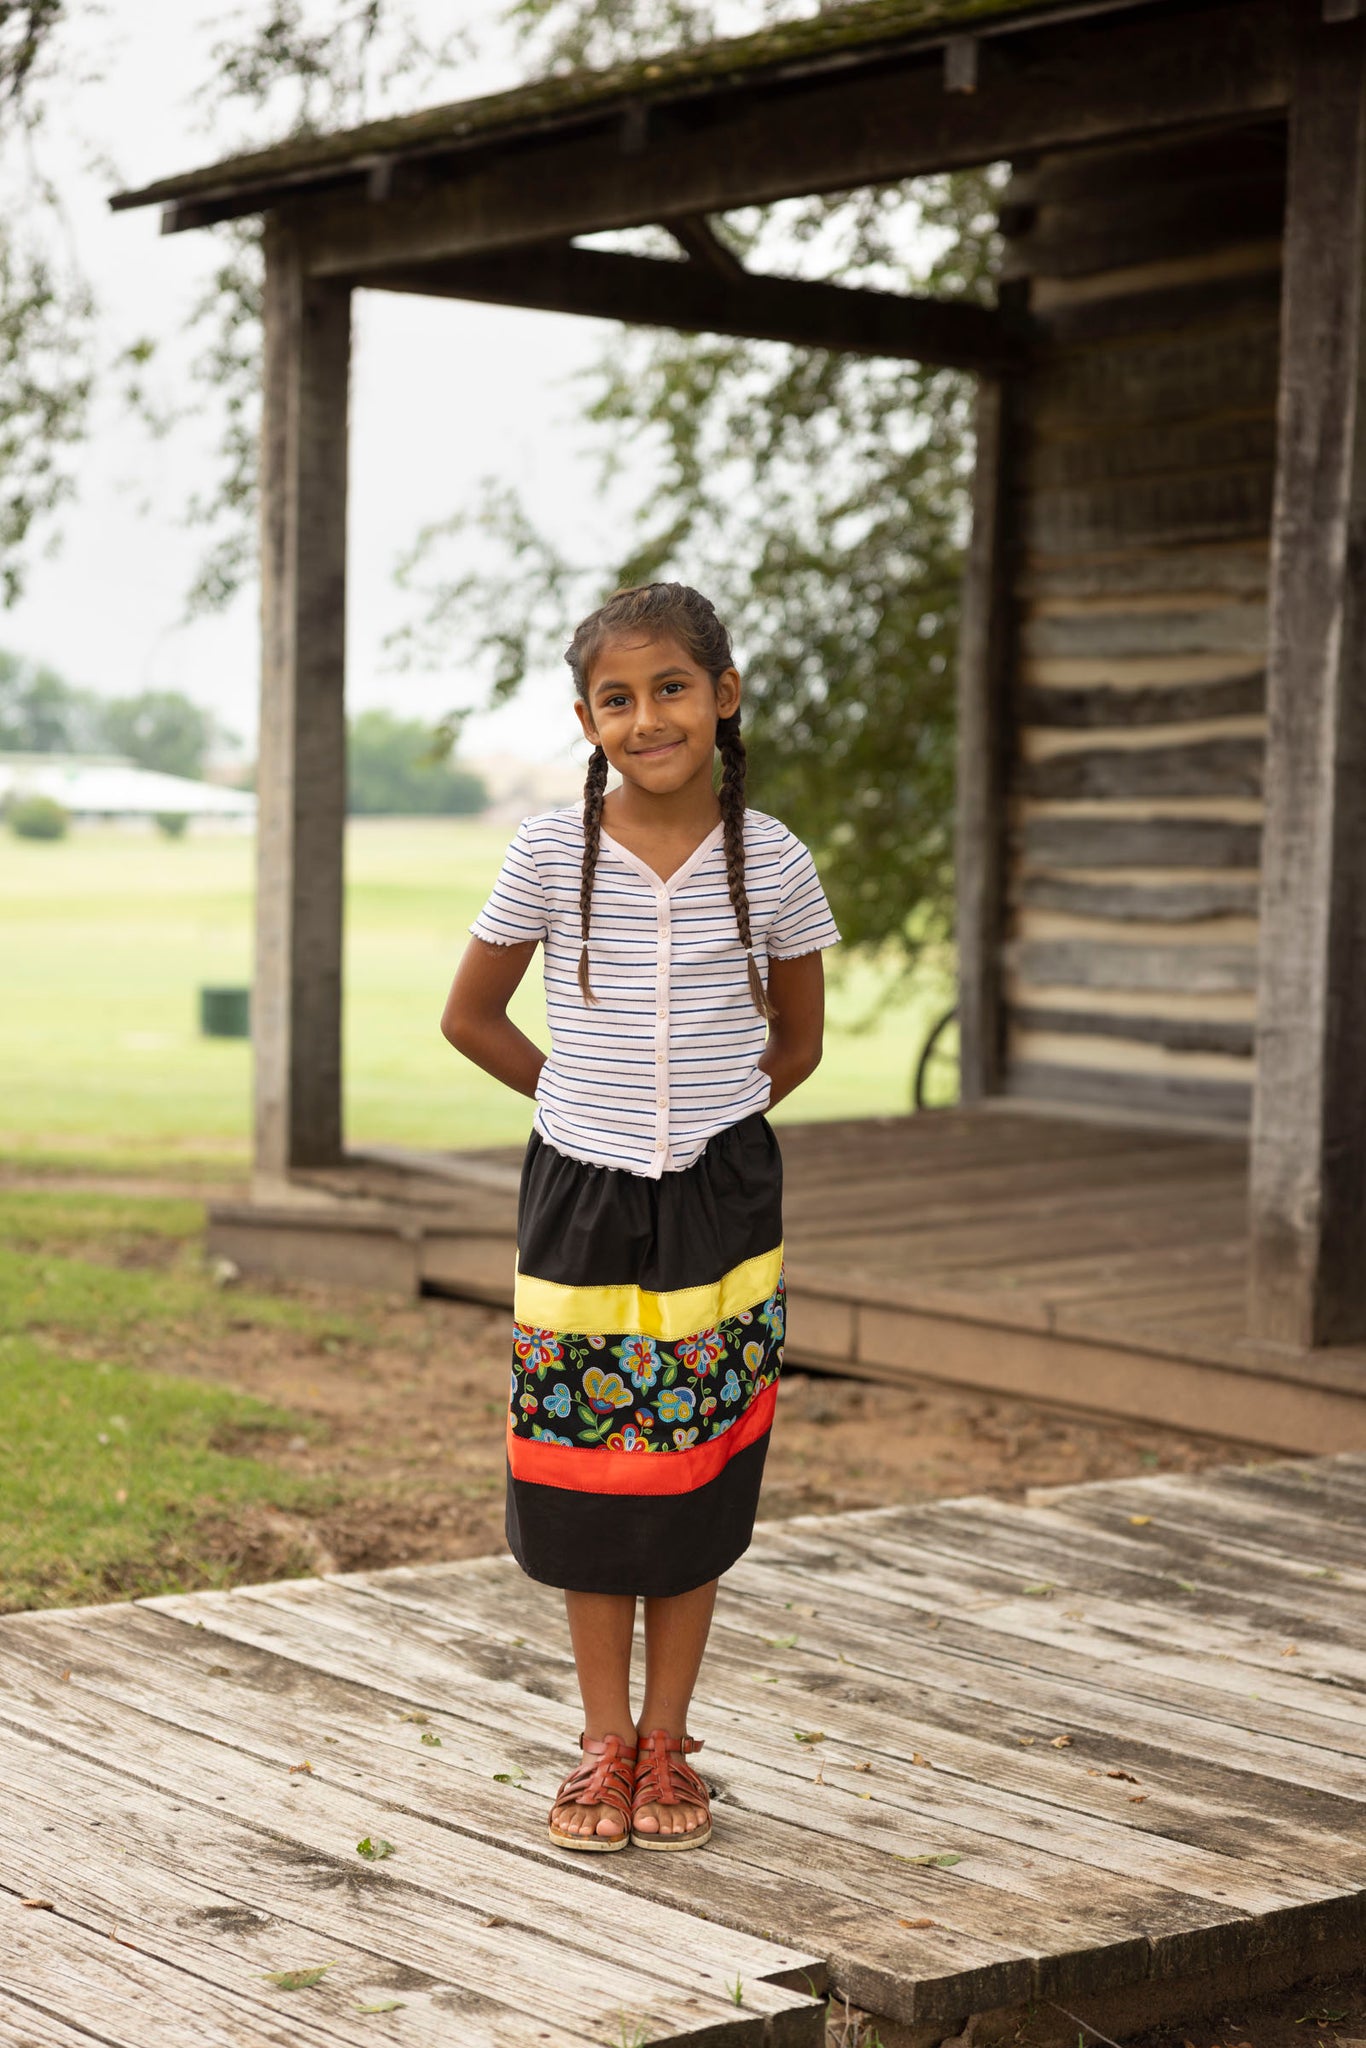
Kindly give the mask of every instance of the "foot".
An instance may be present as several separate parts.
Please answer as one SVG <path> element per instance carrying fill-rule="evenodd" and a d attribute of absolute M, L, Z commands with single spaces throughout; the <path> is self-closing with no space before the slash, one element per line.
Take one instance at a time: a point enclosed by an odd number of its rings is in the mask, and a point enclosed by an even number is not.
<path fill-rule="evenodd" d="M 625 1846 L 628 1837 L 636 1748 L 614 1734 L 595 1740 L 582 1738 L 583 1761 L 561 1784 L 548 1823 L 550 1838 L 562 1847 L 607 1850 Z"/>
<path fill-rule="evenodd" d="M 650 1847 L 684 1847 L 702 1843 L 710 1837 L 711 1825 L 708 1790 L 683 1757 L 703 1746 L 685 1736 L 676 1738 L 663 1729 L 639 1735 L 631 1825 L 633 1837 Z"/>

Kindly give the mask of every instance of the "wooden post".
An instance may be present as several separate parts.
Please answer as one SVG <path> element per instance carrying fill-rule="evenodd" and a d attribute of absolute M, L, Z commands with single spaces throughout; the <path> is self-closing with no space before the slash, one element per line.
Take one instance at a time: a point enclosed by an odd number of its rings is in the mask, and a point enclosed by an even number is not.
<path fill-rule="evenodd" d="M 1002 378 L 984 375 L 979 381 L 976 409 L 976 449 L 971 534 L 963 583 L 958 682 L 955 856 L 961 1102 L 975 1104 L 998 1091 L 1002 1031 L 1000 978 L 1005 830 L 1004 797 L 1006 666 L 1008 657 L 1007 480 L 1010 388 Z"/>
<path fill-rule="evenodd" d="M 1301 1346 L 1360 1339 L 1366 1324 L 1366 22 L 1327 26 L 1305 7 L 1292 90 L 1282 329 L 1278 464 L 1273 534 L 1256 1086 L 1252 1141 L 1250 1334 L 1269 1342 Z"/>
<path fill-rule="evenodd" d="M 272 219 L 266 233 L 265 353 L 261 475 L 262 571 L 262 660 L 258 792 L 257 934 L 254 1001 L 256 1169 L 262 1178 L 280 1178 L 296 1167 L 333 1163 L 341 1157 L 341 977 L 345 755 L 344 686 L 345 538 L 350 291 L 344 283 L 307 279 L 296 236 Z"/>

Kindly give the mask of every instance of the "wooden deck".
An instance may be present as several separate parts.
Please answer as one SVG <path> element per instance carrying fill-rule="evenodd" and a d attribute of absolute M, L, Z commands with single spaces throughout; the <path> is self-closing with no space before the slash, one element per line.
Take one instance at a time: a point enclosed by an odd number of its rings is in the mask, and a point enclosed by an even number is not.
<path fill-rule="evenodd" d="M 693 1720 L 717 1794 L 715 1843 L 702 1855 L 568 1858 L 545 1842 L 543 1816 L 579 1724 L 559 1597 L 527 1583 L 506 1557 L 0 1620 L 0 1766 L 7 1834 L 0 1884 L 0 2042 L 42 2048 L 92 2041 L 129 2048 L 342 2048 L 342 2044 L 750 2044 L 817 2048 L 826 1989 L 877 2015 L 885 2048 L 960 2034 L 973 2013 L 1075 2042 L 1076 2018 L 1111 2034 L 1359 1960 L 1366 1931 L 1366 1456 L 1064 1489 L 1027 1509 L 976 1499 L 767 1525 L 727 1582 Z M 270 1978 L 327 1965 L 316 1987 L 290 1990 Z M 394 1845 L 382 1862 L 356 1854 L 365 1838 Z"/>
<path fill-rule="evenodd" d="M 1246 1152 L 1234 1138 L 998 1109 L 783 1127 L 791 1304 L 789 1359 L 877 1378 L 941 1378 L 1299 1451 L 1366 1448 L 1366 1349 L 1274 1350 L 1246 1339 Z M 510 1303 L 518 1158 L 513 1153 L 372 1154 L 212 1213 L 211 1245 L 246 1268 L 412 1290 L 420 1286 Z"/>

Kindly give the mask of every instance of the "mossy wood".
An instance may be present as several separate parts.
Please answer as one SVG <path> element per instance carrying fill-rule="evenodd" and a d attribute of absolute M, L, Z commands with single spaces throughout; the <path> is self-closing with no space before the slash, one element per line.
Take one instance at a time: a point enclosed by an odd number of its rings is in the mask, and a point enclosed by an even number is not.
<path fill-rule="evenodd" d="M 952 364 L 981 373 L 980 458 L 964 605 L 957 834 L 963 1099 L 977 1106 L 1023 1096 L 1057 1109 L 1252 1130 L 1250 1339 L 1303 1348 L 1366 1336 L 1366 969 L 1366 813 L 1352 797 L 1363 749 L 1362 279 L 1366 186 L 1366 23 L 1354 8 L 1260 0 L 864 0 L 756 34 L 327 135 L 305 135 L 119 196 L 116 206 L 161 204 L 170 231 L 253 212 L 267 215 L 266 573 L 258 1019 L 258 1162 L 262 1189 L 342 1157 L 339 1093 L 341 734 L 347 300 L 355 287 L 424 292 Z M 740 207 L 1000 160 L 1011 162 L 1000 304 L 988 309 L 747 273 L 708 222 Z M 648 224 L 672 230 L 677 261 L 577 246 L 586 235 Z M 1257 988 L 1257 1021 L 1226 1011 Z"/>

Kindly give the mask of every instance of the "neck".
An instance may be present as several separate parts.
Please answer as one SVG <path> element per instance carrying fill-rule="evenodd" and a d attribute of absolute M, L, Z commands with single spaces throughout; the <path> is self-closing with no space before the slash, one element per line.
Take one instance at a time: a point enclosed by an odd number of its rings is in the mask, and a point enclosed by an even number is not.
<path fill-rule="evenodd" d="M 610 828 L 614 820 L 627 830 L 633 827 L 666 831 L 701 838 L 721 820 L 721 810 L 712 782 L 712 771 L 710 762 L 676 790 L 662 793 L 650 791 L 626 779 L 605 799 L 604 817 Z"/>

